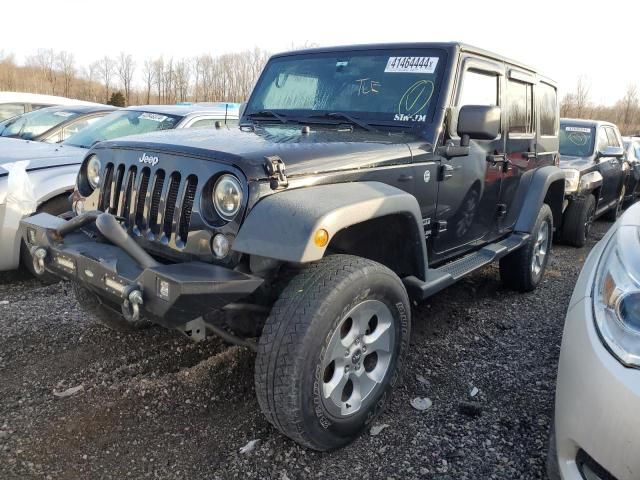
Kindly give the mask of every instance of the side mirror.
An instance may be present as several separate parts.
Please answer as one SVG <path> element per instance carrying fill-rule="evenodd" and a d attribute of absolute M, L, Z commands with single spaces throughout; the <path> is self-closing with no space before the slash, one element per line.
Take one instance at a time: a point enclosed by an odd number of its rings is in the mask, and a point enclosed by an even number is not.
<path fill-rule="evenodd" d="M 622 158 L 624 155 L 624 149 L 621 147 L 610 146 L 606 146 L 603 150 L 598 152 L 598 156 L 601 157 L 609 157 Z"/>
<path fill-rule="evenodd" d="M 459 112 L 457 126 L 457 132 L 461 139 L 461 145 L 468 145 L 470 139 L 481 140 L 492 140 L 498 137 L 500 133 L 501 107 L 492 106 L 464 105 Z"/>

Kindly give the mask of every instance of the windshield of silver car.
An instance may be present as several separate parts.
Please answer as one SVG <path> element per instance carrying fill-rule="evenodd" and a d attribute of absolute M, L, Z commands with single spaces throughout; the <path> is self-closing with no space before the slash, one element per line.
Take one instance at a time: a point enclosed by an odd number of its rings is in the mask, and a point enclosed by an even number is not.
<path fill-rule="evenodd" d="M 69 145 L 85 148 L 89 148 L 96 143 L 125 136 L 147 133 L 160 130 L 173 129 L 179 122 L 182 117 L 178 116 L 151 112 L 131 110 L 121 110 L 105 116 L 90 126 L 73 135 L 63 143 Z"/>

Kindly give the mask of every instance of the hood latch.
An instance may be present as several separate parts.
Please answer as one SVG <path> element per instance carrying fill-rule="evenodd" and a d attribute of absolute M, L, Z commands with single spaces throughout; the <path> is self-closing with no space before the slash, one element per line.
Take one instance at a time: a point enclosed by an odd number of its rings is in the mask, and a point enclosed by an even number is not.
<path fill-rule="evenodd" d="M 285 173 L 285 165 L 282 159 L 278 155 L 274 156 L 269 156 L 265 157 L 264 167 L 269 176 L 271 189 L 276 190 L 280 188 L 286 188 L 288 185 L 288 180 Z"/>

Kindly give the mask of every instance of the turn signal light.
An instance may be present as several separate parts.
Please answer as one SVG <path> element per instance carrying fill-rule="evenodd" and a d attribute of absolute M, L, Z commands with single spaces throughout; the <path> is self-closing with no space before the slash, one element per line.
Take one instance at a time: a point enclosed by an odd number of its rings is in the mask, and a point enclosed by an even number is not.
<path fill-rule="evenodd" d="M 329 238 L 329 233 L 324 229 L 318 229 L 315 233 L 314 238 L 314 242 L 317 247 L 324 247 L 328 244 Z"/>

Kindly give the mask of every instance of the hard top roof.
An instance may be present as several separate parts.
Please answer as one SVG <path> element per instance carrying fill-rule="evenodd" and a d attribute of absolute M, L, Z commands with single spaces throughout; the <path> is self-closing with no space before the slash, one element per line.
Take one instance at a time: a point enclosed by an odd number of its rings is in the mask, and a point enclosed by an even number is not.
<path fill-rule="evenodd" d="M 523 63 L 493 52 L 460 42 L 406 42 L 404 43 L 357 44 L 351 45 L 334 46 L 313 48 L 284 52 L 273 55 L 272 58 L 294 55 L 348 51 L 399 49 L 439 48 L 452 52 L 467 52 L 492 59 L 499 60 L 511 65 L 518 67 L 533 73 L 537 73 L 548 82 L 555 85 L 554 81 L 543 75 L 539 74 L 538 70 Z"/>

